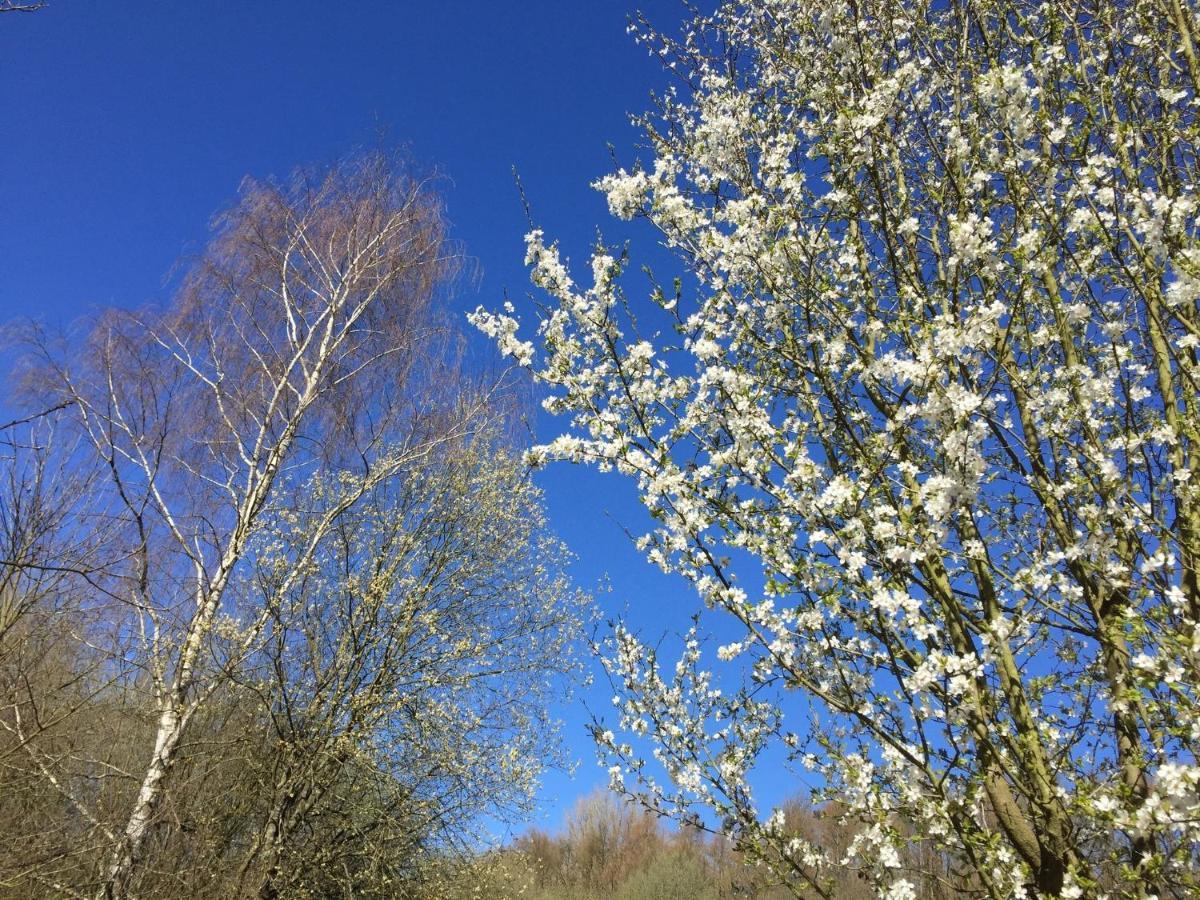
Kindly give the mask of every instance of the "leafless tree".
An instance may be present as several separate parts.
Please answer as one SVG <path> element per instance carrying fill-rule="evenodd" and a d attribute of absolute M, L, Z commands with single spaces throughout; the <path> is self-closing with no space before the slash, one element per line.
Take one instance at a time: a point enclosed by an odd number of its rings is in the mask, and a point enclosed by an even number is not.
<path fill-rule="evenodd" d="M 112 746 L 110 725 L 102 713 L 113 692 L 119 667 L 101 667 L 101 656 L 117 658 L 111 635 L 100 624 L 113 597 L 104 590 L 106 576 L 97 563 L 107 557 L 105 531 L 78 527 L 93 510 L 96 470 L 74 465 L 78 455 L 60 444 L 59 409 L 50 409 L 0 426 L 0 820 L 11 824 L 4 834 L 7 852 L 0 856 L 0 897 L 19 884 L 64 892 L 57 878 L 107 838 L 108 829 L 79 792 L 80 781 L 102 782 L 112 774 L 98 755 L 85 753 L 102 768 L 91 768 L 81 760 L 80 746 L 90 743 Z M 104 646 L 104 655 L 90 651 Z"/>

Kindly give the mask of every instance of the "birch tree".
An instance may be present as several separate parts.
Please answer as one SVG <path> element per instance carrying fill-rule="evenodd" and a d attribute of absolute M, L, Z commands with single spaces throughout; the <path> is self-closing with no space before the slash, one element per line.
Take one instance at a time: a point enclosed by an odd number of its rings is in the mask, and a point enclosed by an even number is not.
<path fill-rule="evenodd" d="M 474 321 L 548 387 L 547 410 L 565 417 L 563 432 L 534 457 L 596 464 L 635 481 L 655 524 L 639 542 L 651 561 L 694 585 L 702 615 L 673 664 L 624 625 L 611 634 L 607 664 L 618 689 L 616 722 L 596 729 L 615 784 L 663 812 L 722 828 L 802 894 L 828 895 L 833 867 L 856 867 L 888 898 L 912 898 L 929 878 L 904 845 L 932 841 L 958 895 L 987 897 L 1194 896 L 1198 886 L 1198 658 L 1197 348 L 1200 344 L 1196 10 L 1188 0 L 758 0 L 726 4 L 676 37 L 635 21 L 634 33 L 677 79 L 642 122 L 649 154 L 597 182 L 615 216 L 647 221 L 682 263 L 686 279 L 631 298 L 627 249 L 598 245 L 583 285 L 539 229 L 526 238 L 533 280 L 550 302 L 535 335 L 524 335 L 511 311 L 477 311 Z M 782 763 L 859 827 L 844 856 L 786 835 L 781 816 L 755 804 L 757 762 Z"/>
<path fill-rule="evenodd" d="M 79 423 L 110 472 L 123 517 L 137 538 L 131 598 L 154 690 L 158 721 L 154 747 L 102 884 L 106 897 L 125 893 L 187 724 L 218 682 L 207 665 L 206 647 L 235 574 L 270 515 L 274 490 L 295 472 L 349 449 L 358 452 L 369 479 L 383 477 L 430 439 L 417 419 L 408 445 L 383 445 L 384 429 L 396 425 L 395 416 L 353 418 L 354 388 L 366 395 L 385 370 L 399 389 L 418 354 L 421 321 L 434 288 L 450 271 L 440 221 L 428 190 L 383 168 L 384 160 L 366 159 L 287 187 L 248 184 L 239 203 L 220 220 L 216 236 L 173 307 L 160 316 L 111 314 L 93 333 L 90 371 L 59 370 L 60 390 L 77 411 Z M 350 494 L 328 511 L 293 564 L 297 578 L 320 537 L 357 498 Z M 244 624 L 246 650 L 265 626 L 271 604 L 264 603 L 257 616 Z"/>
<path fill-rule="evenodd" d="M 78 817 L 95 823 L 102 862 L 62 880 L 62 891 L 101 897 L 222 891 L 216 870 L 227 867 L 249 879 L 240 888 L 274 896 L 282 854 L 297 850 L 290 829 L 316 794 L 337 794 L 351 834 L 371 816 L 352 805 L 397 797 L 412 802 L 388 822 L 411 821 L 415 845 L 444 838 L 464 826 L 464 811 L 501 811 L 528 802 L 551 725 L 538 711 L 545 680 L 566 667 L 579 604 L 560 577 L 561 553 L 539 526 L 537 498 L 504 453 L 503 426 L 512 409 L 501 384 L 469 375 L 440 310 L 461 256 L 447 239 L 438 198 L 429 183 L 410 176 L 391 156 L 361 154 L 281 183 L 247 180 L 236 203 L 215 220 L 212 240 L 182 279 L 174 300 L 162 310 L 105 312 L 81 341 L 35 339 L 40 359 L 30 373 L 37 397 L 64 410 L 63 432 L 80 442 L 98 478 L 86 516 L 72 518 L 68 530 L 105 536 L 109 646 L 81 641 L 125 696 L 130 752 L 118 764 L 97 748 L 81 780 L 46 766 L 42 790 L 57 782 Z M 431 783 L 479 792 L 430 824 Z M 464 493 L 476 486 L 494 514 L 503 483 L 511 506 L 486 529 Z M 98 790 L 92 773 L 108 766 L 123 790 Z M 250 777 L 281 758 L 274 782 L 255 785 Z M 206 808 L 234 811 L 235 825 L 214 823 Z M 209 858 L 187 832 L 206 835 L 217 855 Z M 472 482 L 462 468 L 487 449 Z M 301 778 L 288 759 L 311 767 Z M 503 681 L 529 688 L 516 697 Z"/>

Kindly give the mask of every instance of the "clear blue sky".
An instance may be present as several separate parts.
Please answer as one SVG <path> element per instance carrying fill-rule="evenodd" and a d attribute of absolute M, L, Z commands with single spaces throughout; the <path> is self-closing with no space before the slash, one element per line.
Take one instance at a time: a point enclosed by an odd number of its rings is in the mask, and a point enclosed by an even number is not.
<path fill-rule="evenodd" d="M 300 2 L 215 0 L 203 3 L 53 0 L 44 11 L 0 17 L 0 102 L 4 157 L 0 170 L 0 317 L 35 316 L 62 323 L 98 305 L 138 305 L 163 298 L 164 277 L 178 257 L 203 243 L 210 215 L 232 198 L 243 175 L 285 174 L 296 165 L 325 162 L 358 145 L 377 145 L 381 131 L 391 143 L 406 144 L 420 165 L 440 169 L 454 234 L 482 267 L 482 280 L 464 288 L 458 306 L 497 305 L 505 291 L 520 299 L 529 285 L 523 259 L 524 213 L 510 172 L 519 170 L 537 221 L 580 261 L 600 224 L 612 229 L 604 201 L 587 184 L 611 169 L 610 142 L 624 162 L 632 159 L 637 139 L 627 114 L 646 109 L 650 90 L 664 87 L 667 76 L 626 33 L 626 17 L 637 0 L 597 0 Z M 620 526 L 643 523 L 631 485 L 581 468 L 559 466 L 543 476 L 553 527 L 578 554 L 577 578 L 589 588 L 607 573 L 613 591 L 599 597 L 605 615 L 625 611 L 649 633 L 684 630 L 693 601 L 688 588 L 653 571 L 631 547 Z M 555 825 L 576 796 L 604 779 L 595 762 L 581 704 L 563 708 L 568 745 L 583 763 L 574 781 L 557 774 L 547 780 L 541 824 Z M 688 16 L 680 0 L 643 0 L 639 7 L 660 26 L 675 27 Z M 582 698 L 595 710 L 609 711 L 609 692 L 601 681 Z"/>

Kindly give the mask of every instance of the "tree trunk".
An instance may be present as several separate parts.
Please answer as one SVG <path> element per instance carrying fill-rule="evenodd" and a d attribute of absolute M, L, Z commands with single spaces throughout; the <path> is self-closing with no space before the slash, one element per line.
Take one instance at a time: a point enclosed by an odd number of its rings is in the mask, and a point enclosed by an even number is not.
<path fill-rule="evenodd" d="M 173 698 L 166 701 L 160 714 L 155 746 L 123 835 L 113 854 L 112 860 L 98 896 L 104 900 L 118 900 L 127 896 L 129 883 L 149 831 L 154 812 L 160 798 L 164 781 L 178 746 L 185 720 Z"/>

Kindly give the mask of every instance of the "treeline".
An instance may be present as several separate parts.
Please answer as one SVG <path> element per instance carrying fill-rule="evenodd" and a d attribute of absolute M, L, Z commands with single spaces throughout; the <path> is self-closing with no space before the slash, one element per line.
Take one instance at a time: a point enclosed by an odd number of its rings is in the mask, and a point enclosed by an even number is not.
<path fill-rule="evenodd" d="M 524 898 L 531 900 L 728 900 L 735 897 L 768 900 L 827 897 L 842 900 L 862 900 L 877 896 L 873 885 L 855 866 L 845 865 L 823 873 L 820 891 L 798 880 L 783 883 L 754 847 L 739 846 L 736 838 L 692 827 L 672 828 L 663 820 L 607 791 L 599 791 L 581 799 L 567 817 L 563 828 L 557 835 L 534 829 L 501 850 L 482 856 L 432 893 L 441 900 L 470 900 Z M 799 800 L 787 801 L 780 811 L 780 831 L 818 848 L 830 859 L 843 859 L 863 826 L 842 820 L 835 808 L 818 810 Z M 924 857 L 899 860 L 901 869 L 930 873 L 941 865 L 943 877 L 926 876 L 915 888 L 919 900 L 951 900 L 967 887 L 931 849 L 918 846 L 908 852 Z"/>

